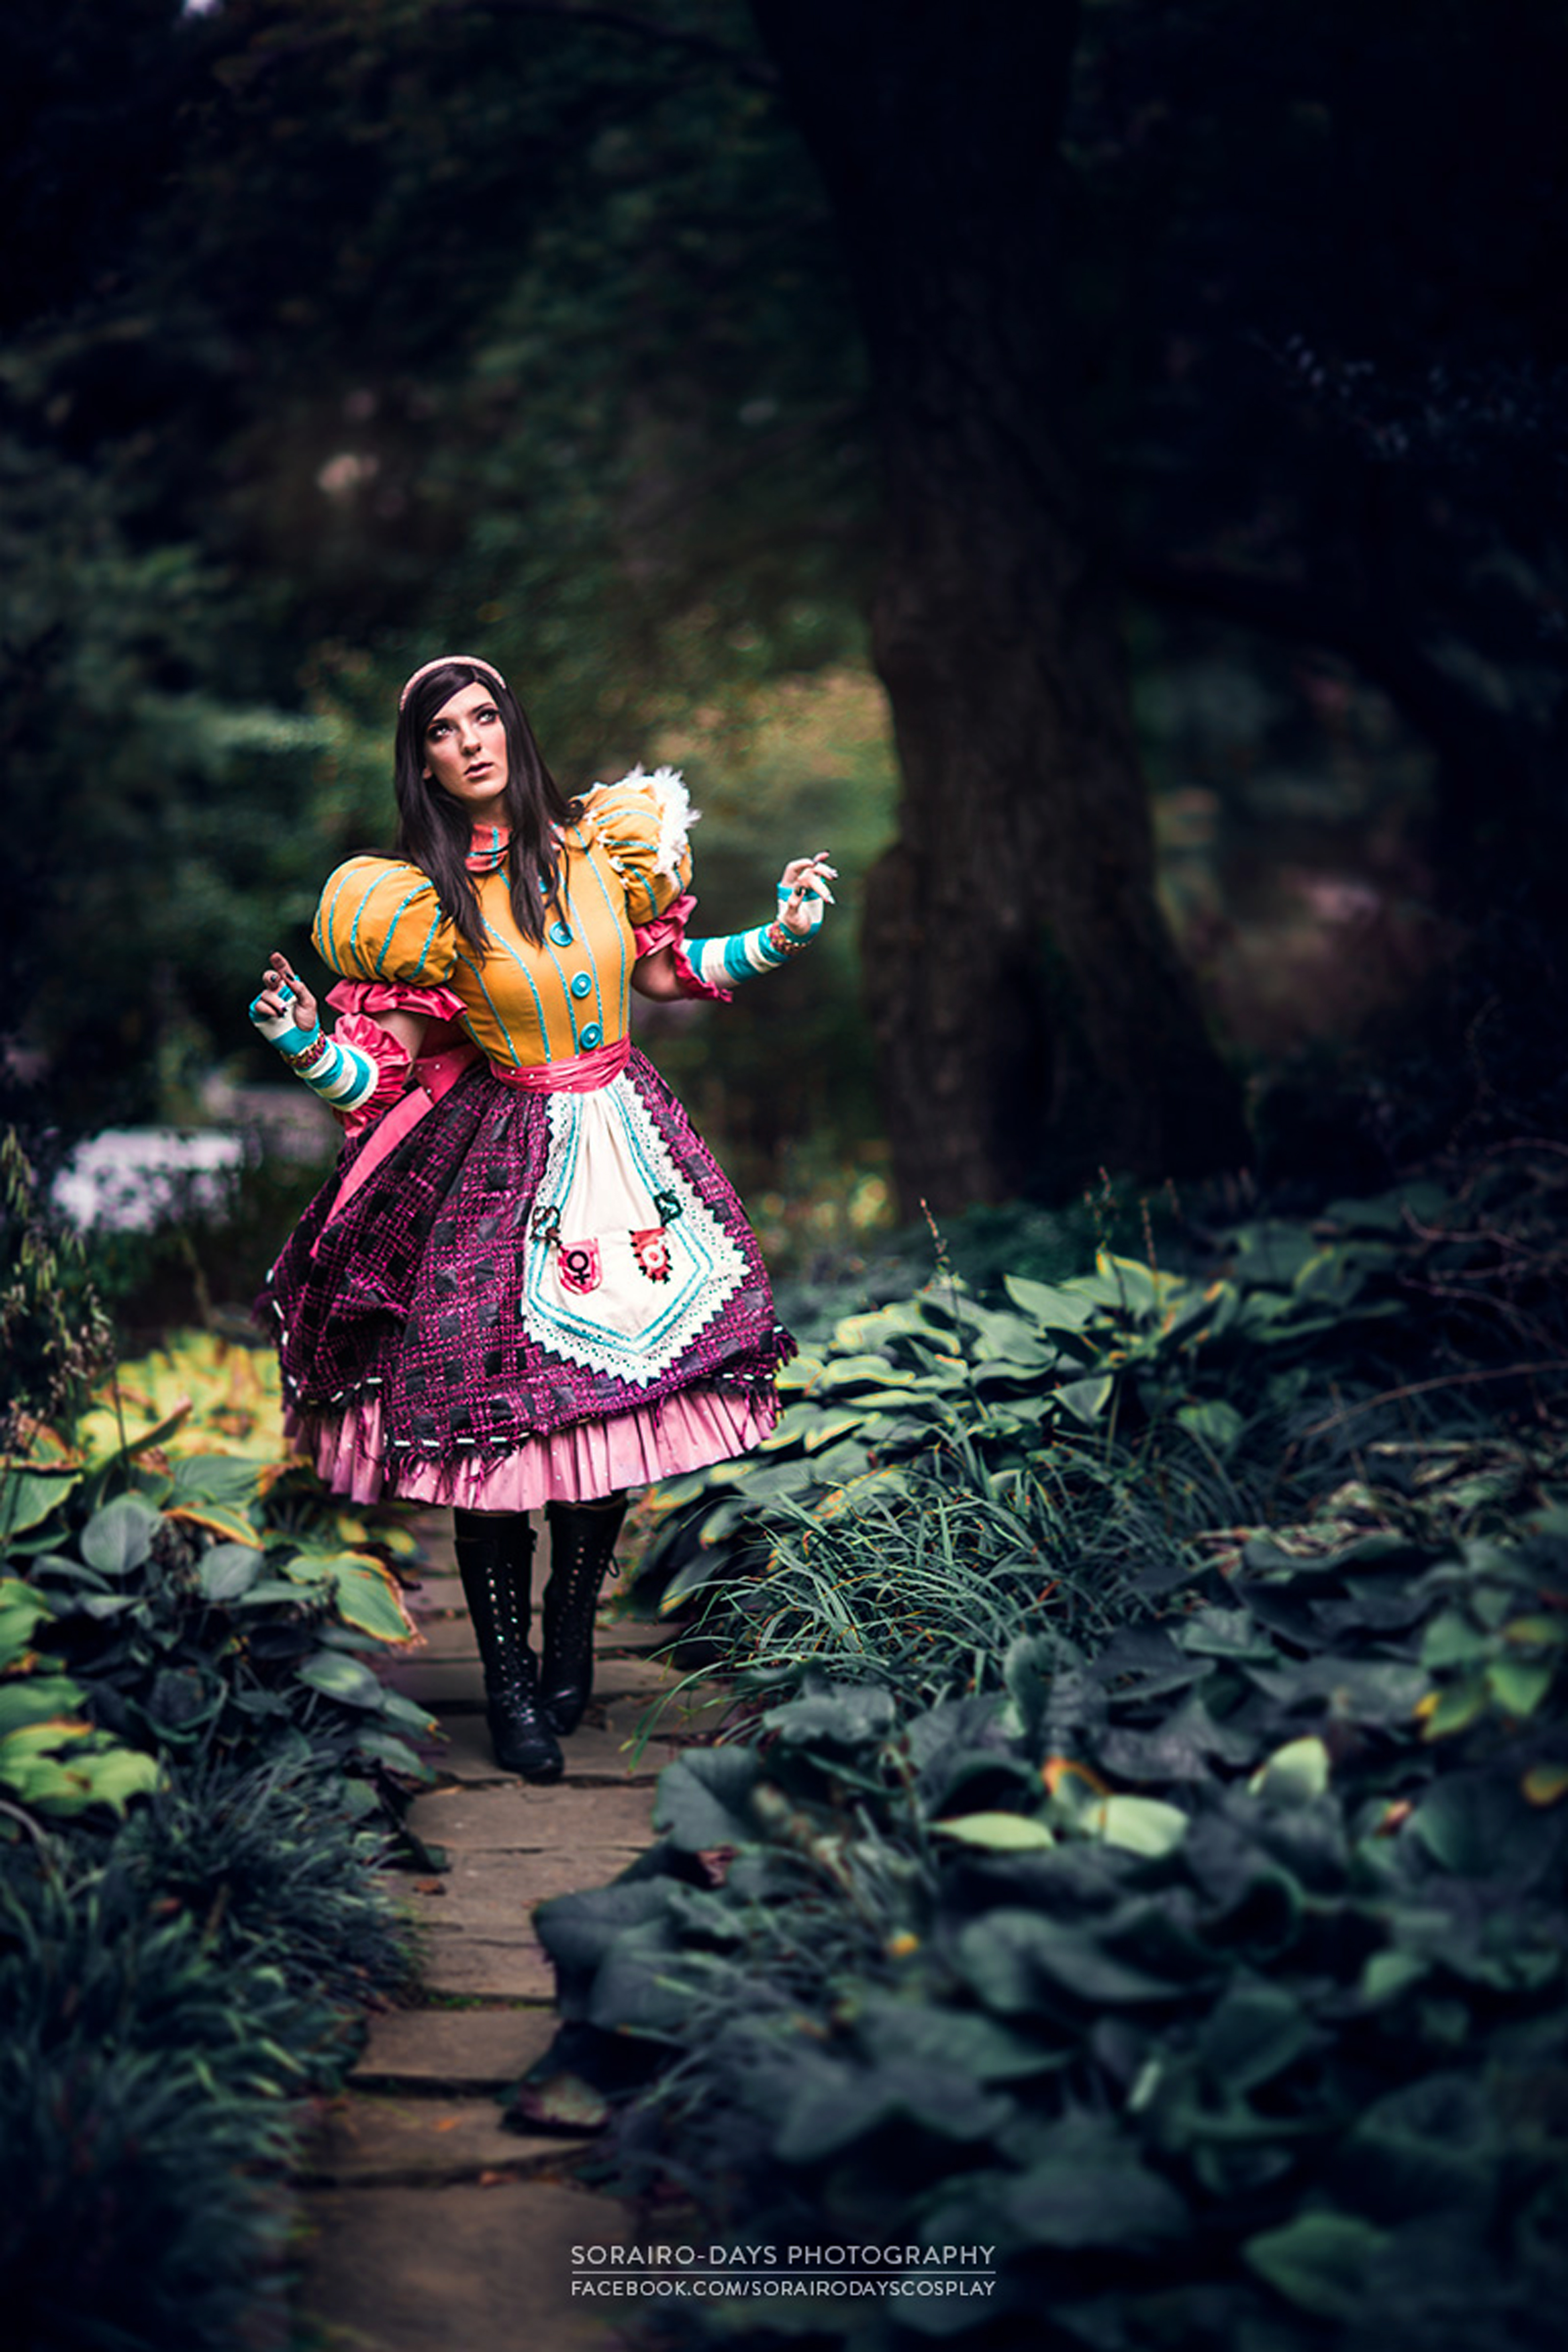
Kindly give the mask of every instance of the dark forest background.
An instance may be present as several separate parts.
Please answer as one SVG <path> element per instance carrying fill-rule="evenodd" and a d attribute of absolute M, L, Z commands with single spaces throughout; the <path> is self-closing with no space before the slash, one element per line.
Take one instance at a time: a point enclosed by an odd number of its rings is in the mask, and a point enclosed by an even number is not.
<path fill-rule="evenodd" d="M 703 915 L 720 929 L 760 919 L 784 856 L 829 845 L 847 876 L 840 915 L 815 956 L 722 1013 L 666 1014 L 650 1045 L 758 1197 L 857 1201 L 859 1219 L 1008 1198 L 1062 1200 L 1105 1169 L 1148 1182 L 1252 1167 L 1303 1189 L 1376 1181 L 1460 1139 L 1563 1129 L 1568 174 L 1568 12 L 1555 0 L 1104 0 L 970 10 L 923 0 L 652 0 L 626 8 L 493 0 L 233 0 L 183 14 L 162 0 L 13 0 L 0 32 L 0 719 L 5 763 L 5 1114 L 63 1142 L 106 1124 L 213 1116 L 213 1082 L 276 1077 L 242 1016 L 268 948 L 301 954 L 316 889 L 341 856 L 387 842 L 390 709 L 405 670 L 455 643 L 503 667 L 569 786 L 669 757 L 693 782 Z"/>

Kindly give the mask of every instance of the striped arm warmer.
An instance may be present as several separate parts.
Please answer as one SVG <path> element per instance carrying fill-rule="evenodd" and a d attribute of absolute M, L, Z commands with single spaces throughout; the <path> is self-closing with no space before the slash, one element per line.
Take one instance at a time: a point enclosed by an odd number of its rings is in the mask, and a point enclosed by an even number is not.
<path fill-rule="evenodd" d="M 249 1012 L 254 1025 L 283 1055 L 296 1076 L 336 1110 L 348 1113 L 363 1106 L 376 1092 L 381 1073 L 372 1055 L 325 1033 L 318 1021 L 310 1032 L 300 1032 L 288 1014 L 277 1018 L 259 1013 L 254 1002 Z"/>
<path fill-rule="evenodd" d="M 799 937 L 776 921 L 745 932 L 707 939 L 689 939 L 684 942 L 685 953 L 695 973 L 708 986 L 728 988 L 781 965 L 809 944 L 810 934 Z"/>

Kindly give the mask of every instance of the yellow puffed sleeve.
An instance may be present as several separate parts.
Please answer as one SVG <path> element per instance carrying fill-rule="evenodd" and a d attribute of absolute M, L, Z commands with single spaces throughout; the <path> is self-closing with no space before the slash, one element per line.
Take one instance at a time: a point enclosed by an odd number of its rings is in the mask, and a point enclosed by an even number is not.
<path fill-rule="evenodd" d="M 350 859 L 333 873 L 322 892 L 311 934 L 316 950 L 327 966 L 344 978 L 394 982 L 429 986 L 447 982 L 454 967 L 459 938 L 453 924 L 442 912 L 433 884 L 420 869 L 405 862 L 363 856 Z"/>
<path fill-rule="evenodd" d="M 679 772 L 665 767 L 647 775 L 639 767 L 613 785 L 596 785 L 584 799 L 584 821 L 625 886 L 627 915 L 634 926 L 651 922 L 680 896 L 690 879 L 691 861 L 687 835 L 700 813 L 691 808 L 687 789 Z"/>

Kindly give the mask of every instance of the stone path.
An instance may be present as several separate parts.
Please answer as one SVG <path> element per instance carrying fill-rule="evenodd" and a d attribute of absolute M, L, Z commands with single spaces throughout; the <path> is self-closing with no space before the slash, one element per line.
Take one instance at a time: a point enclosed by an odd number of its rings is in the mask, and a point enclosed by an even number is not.
<path fill-rule="evenodd" d="M 300 2344 L 325 2352 L 607 2352 L 621 2340 L 611 2323 L 571 2298 L 572 2248 L 633 2241 L 632 2210 L 574 2182 L 570 2172 L 581 2141 L 502 2130 L 496 2097 L 545 2050 L 554 2030 L 552 1971 L 531 1930 L 531 1906 L 554 1894 L 607 1883 L 648 1843 L 655 1781 L 664 1762 L 722 1713 L 723 1695 L 700 1688 L 670 1700 L 639 1757 L 630 1744 L 652 1704 L 681 1678 L 647 1654 L 666 1636 L 657 1625 L 601 1615 L 595 1701 L 584 1726 L 564 1744 L 568 1774 L 555 1788 L 535 1789 L 497 1770 L 489 1751 L 479 1662 L 455 1570 L 447 1514 L 432 1513 L 419 1522 L 422 1589 L 411 1597 L 426 1646 L 390 1670 L 399 1688 L 437 1715 L 449 1742 L 438 1760 L 439 1784 L 415 1801 L 411 1826 L 448 1864 L 441 1874 L 395 1882 L 420 1930 L 424 2006 L 378 2017 L 347 2090 L 332 2103 L 311 2149 L 301 2197 L 310 2230 L 300 2295 Z"/>

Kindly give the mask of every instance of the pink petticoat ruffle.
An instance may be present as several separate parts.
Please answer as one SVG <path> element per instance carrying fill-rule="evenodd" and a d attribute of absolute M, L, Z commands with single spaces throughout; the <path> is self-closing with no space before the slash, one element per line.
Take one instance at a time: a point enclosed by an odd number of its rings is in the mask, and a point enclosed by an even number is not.
<path fill-rule="evenodd" d="M 289 1439 L 310 1454 L 323 1480 L 340 1496 L 359 1503 L 395 1500 L 510 1514 L 538 1508 L 549 1501 L 590 1501 L 741 1456 L 754 1448 L 773 1426 L 779 1411 L 775 1401 L 698 1387 L 598 1421 L 579 1423 L 528 1441 L 500 1458 L 442 1464 L 408 1455 L 389 1473 L 384 1454 L 380 1400 L 364 1398 L 341 1415 L 285 1413 Z"/>

